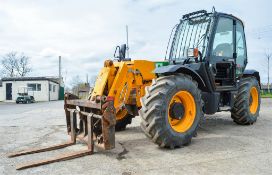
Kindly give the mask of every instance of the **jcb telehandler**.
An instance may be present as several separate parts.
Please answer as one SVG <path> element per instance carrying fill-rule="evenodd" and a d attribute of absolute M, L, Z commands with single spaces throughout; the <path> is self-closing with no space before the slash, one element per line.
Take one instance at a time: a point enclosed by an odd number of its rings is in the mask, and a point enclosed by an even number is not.
<path fill-rule="evenodd" d="M 93 90 L 88 100 L 81 100 L 71 94 L 65 94 L 65 109 L 68 133 L 72 140 L 66 143 L 40 149 L 28 150 L 10 154 L 11 157 L 62 148 L 76 143 L 76 139 L 87 142 L 88 150 L 63 155 L 54 158 L 21 165 L 16 168 L 21 169 L 73 158 L 93 153 L 94 145 L 107 149 L 112 149 L 115 145 L 115 130 L 123 130 L 133 117 L 139 114 L 142 118 L 141 127 L 145 134 L 155 143 L 162 147 L 174 148 L 189 144 L 192 138 L 196 134 L 199 123 L 204 114 L 213 114 L 220 111 L 230 111 L 233 121 L 241 125 L 249 125 L 254 123 L 259 115 L 260 105 L 260 77 L 258 72 L 254 70 L 245 70 L 248 61 L 243 22 L 238 18 L 228 14 L 201 10 L 184 15 L 178 24 L 174 27 L 175 31 L 168 41 L 172 44 L 164 61 L 155 62 L 143 60 L 133 60 L 125 57 L 126 46 L 117 47 L 115 52 L 117 60 L 106 60 L 98 76 Z"/>

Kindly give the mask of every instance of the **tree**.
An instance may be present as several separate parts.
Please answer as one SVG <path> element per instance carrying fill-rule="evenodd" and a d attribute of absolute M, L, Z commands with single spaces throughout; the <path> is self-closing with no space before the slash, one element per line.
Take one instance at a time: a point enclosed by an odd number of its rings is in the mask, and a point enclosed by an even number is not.
<path fill-rule="evenodd" d="M 3 69 L 3 74 L 8 77 L 23 77 L 27 75 L 31 70 L 29 63 L 29 57 L 23 54 L 24 53 L 19 54 L 16 52 L 10 52 L 3 57 L 1 62 Z"/>
<path fill-rule="evenodd" d="M 73 94 L 74 94 L 78 95 L 79 87 L 83 82 L 79 76 L 80 75 L 76 75 L 72 77 L 70 83 L 72 87 L 71 89 Z"/>
<path fill-rule="evenodd" d="M 97 77 L 98 76 L 93 76 L 95 75 L 91 76 L 89 83 L 91 87 L 94 87 Z"/>
<path fill-rule="evenodd" d="M 22 77 L 26 76 L 30 71 L 31 73 L 31 68 L 29 66 L 29 57 L 26 56 L 22 54 L 20 57 L 19 56 L 15 66 L 16 68 L 16 70 L 19 76 Z"/>
<path fill-rule="evenodd" d="M 3 69 L 3 74 L 10 77 L 14 77 L 15 75 L 15 67 L 16 63 L 15 63 L 16 61 L 15 56 L 16 56 L 15 52 L 11 52 L 9 53 L 5 56 L 4 56 L 2 61 L 1 61 Z"/>
<path fill-rule="evenodd" d="M 80 77 L 79 75 L 76 75 L 72 77 L 70 83 L 72 86 L 72 88 L 76 87 L 83 83 L 83 82 Z"/>

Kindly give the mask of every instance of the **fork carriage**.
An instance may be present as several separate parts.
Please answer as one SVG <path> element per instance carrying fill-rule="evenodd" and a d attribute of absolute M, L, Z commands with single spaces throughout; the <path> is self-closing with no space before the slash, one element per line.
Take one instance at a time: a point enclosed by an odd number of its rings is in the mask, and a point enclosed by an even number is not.
<path fill-rule="evenodd" d="M 66 117 L 67 127 L 67 131 L 71 138 L 71 140 L 64 143 L 50 146 L 42 148 L 36 148 L 17 152 L 9 154 L 8 157 L 15 157 L 23 155 L 32 154 L 42 152 L 50 151 L 67 147 L 76 144 L 77 139 L 84 142 L 88 144 L 88 149 L 86 150 L 63 154 L 52 158 L 31 162 L 20 164 L 16 166 L 16 170 L 24 169 L 60 161 L 67 160 L 87 155 L 94 153 L 94 144 L 98 147 L 107 150 L 115 148 L 115 126 L 116 122 L 115 115 L 115 109 L 113 105 L 113 101 L 111 99 L 107 99 L 103 97 L 98 97 L 93 100 L 81 100 L 76 96 L 69 93 L 65 93 L 64 108 Z"/>

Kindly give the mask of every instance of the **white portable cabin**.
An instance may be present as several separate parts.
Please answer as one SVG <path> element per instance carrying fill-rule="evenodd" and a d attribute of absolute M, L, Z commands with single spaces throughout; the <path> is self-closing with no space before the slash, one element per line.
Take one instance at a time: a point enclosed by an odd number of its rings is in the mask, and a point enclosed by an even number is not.
<path fill-rule="evenodd" d="M 17 77 L 13 78 L 2 78 L 2 87 L 0 87 L 0 101 L 15 101 L 19 95 L 20 91 L 22 91 L 23 87 L 26 87 L 28 91 L 29 95 L 33 95 L 36 102 L 37 101 L 47 101 L 58 100 L 59 98 L 59 82 L 58 78 L 46 77 Z"/>

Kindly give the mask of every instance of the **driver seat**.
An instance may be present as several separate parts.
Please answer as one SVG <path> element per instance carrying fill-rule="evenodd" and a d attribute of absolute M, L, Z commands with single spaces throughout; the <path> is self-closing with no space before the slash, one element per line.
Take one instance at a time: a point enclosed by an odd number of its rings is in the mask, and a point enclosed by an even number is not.
<path fill-rule="evenodd" d="M 217 45 L 215 49 L 214 50 L 214 54 L 215 56 L 228 57 L 230 58 L 233 57 L 233 50 L 230 44 L 228 43 L 224 43 Z"/>

